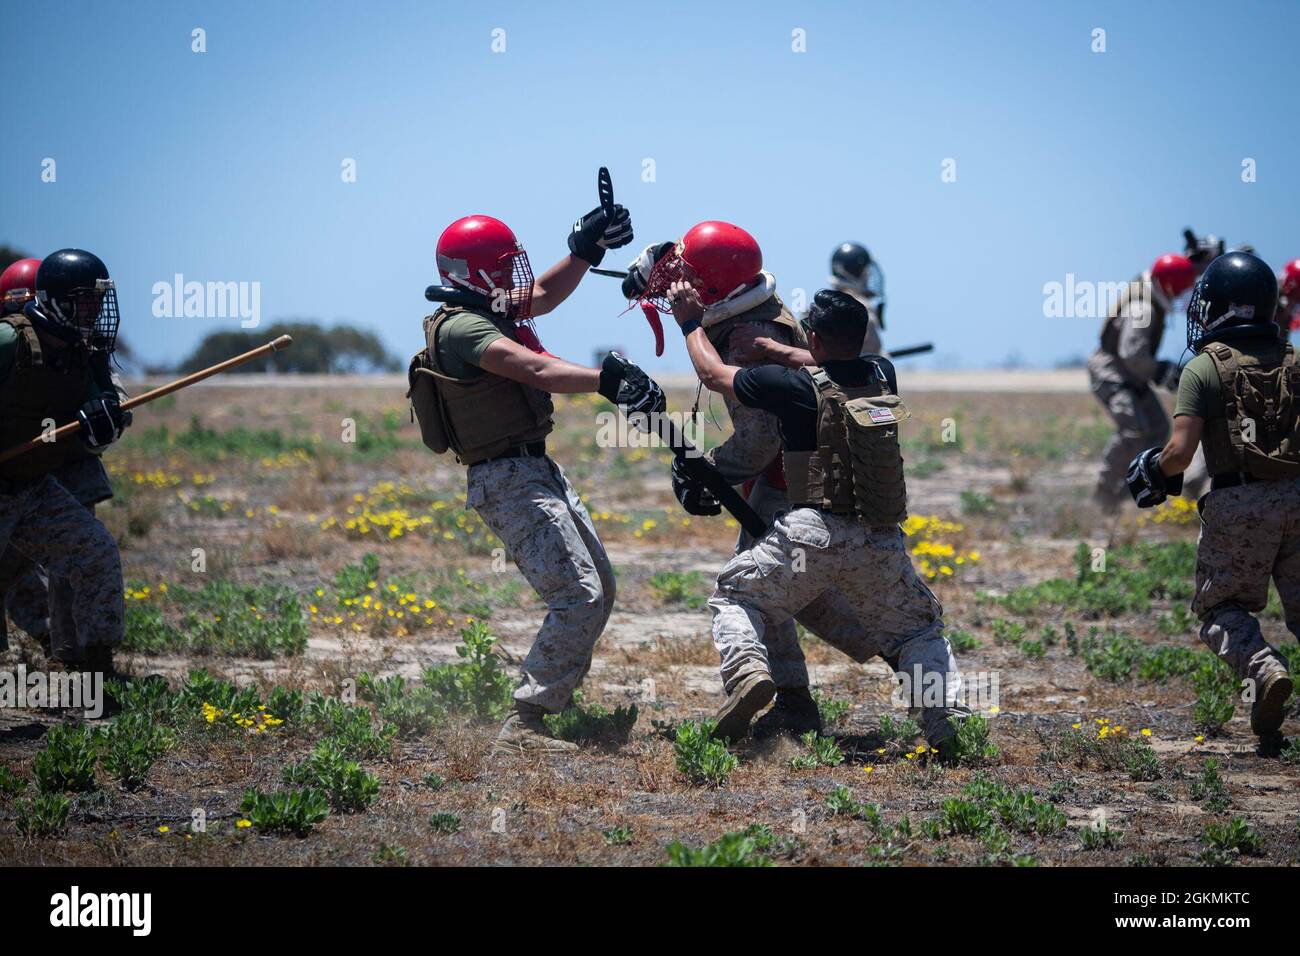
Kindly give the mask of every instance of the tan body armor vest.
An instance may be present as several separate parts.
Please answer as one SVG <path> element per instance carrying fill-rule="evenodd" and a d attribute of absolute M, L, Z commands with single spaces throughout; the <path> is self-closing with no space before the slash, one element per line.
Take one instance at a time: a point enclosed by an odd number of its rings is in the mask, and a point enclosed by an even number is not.
<path fill-rule="evenodd" d="M 544 439 L 553 429 L 553 404 L 549 394 L 487 371 L 475 378 L 462 380 L 449 376 L 437 365 L 436 339 L 442 325 L 453 316 L 467 312 L 486 318 L 505 336 L 518 342 L 514 322 L 507 317 L 491 315 L 454 306 L 445 306 L 424 320 L 426 348 L 413 357 L 409 373 L 410 389 L 408 393 L 426 445 L 439 454 L 451 450 L 461 464 L 470 465 L 499 456 L 515 447 Z"/>
<path fill-rule="evenodd" d="M 705 326 L 705 333 L 720 355 L 725 354 L 727 340 L 740 322 L 773 322 L 789 329 L 792 344 L 800 348 L 807 348 L 807 343 L 802 328 L 782 302 L 774 293 L 772 296 L 753 308 L 711 325 Z"/>
<path fill-rule="evenodd" d="M 1202 442 L 1210 475 L 1243 472 L 1260 479 L 1280 479 L 1300 476 L 1300 367 L 1292 346 L 1279 343 L 1278 358 L 1266 354 L 1262 359 L 1242 352 L 1225 343 L 1217 342 L 1205 346 L 1219 376 L 1225 417 L 1207 420 Z"/>
<path fill-rule="evenodd" d="M 810 507 L 845 515 L 854 515 L 872 526 L 896 525 L 906 519 L 906 491 L 897 425 L 908 417 L 908 411 L 883 378 L 864 386 L 840 386 L 819 366 L 801 369 L 812 378 L 817 397 L 817 448 L 813 451 L 784 451 L 785 471 L 792 507 Z"/>
<path fill-rule="evenodd" d="M 1101 335 L 1101 350 L 1111 356 L 1119 357 L 1119 346 L 1123 321 L 1120 317 L 1135 295 L 1141 295 L 1144 284 L 1143 277 L 1140 276 L 1127 285 L 1117 298 L 1109 313 Z M 1149 340 L 1150 352 L 1153 357 L 1158 351 L 1163 335 L 1167 312 L 1154 299 L 1150 302 L 1152 315 Z"/>
<path fill-rule="evenodd" d="M 84 348 L 73 346 L 60 353 L 60 369 L 50 366 L 36 330 L 25 316 L 13 313 L 0 320 L 14 328 L 18 336 L 13 366 L 0 388 L 0 409 L 4 418 L 0 422 L 0 449 L 6 449 L 26 442 L 46 431 L 48 422 L 58 427 L 75 420 L 85 398 L 91 378 L 89 358 Z M 91 457 L 93 453 L 75 435 L 62 440 L 45 443 L 25 454 L 0 465 L 0 479 L 12 482 L 33 481 L 72 461 Z"/>

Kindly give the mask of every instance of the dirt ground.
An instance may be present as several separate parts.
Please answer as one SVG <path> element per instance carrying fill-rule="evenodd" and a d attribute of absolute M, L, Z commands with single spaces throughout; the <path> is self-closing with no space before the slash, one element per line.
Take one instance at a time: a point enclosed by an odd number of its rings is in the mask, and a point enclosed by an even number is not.
<path fill-rule="evenodd" d="M 68 822 L 51 836 L 20 835 L 20 805 L 36 794 L 34 763 L 60 713 L 0 710 L 0 763 L 28 787 L 0 799 L 0 857 L 25 864 L 666 864 L 671 843 L 698 849 L 758 823 L 771 828 L 751 854 L 781 864 L 1296 864 L 1300 856 L 1300 763 L 1257 754 L 1245 703 L 1220 727 L 1205 727 L 1191 679 L 1105 678 L 1078 639 L 1124 633 L 1142 645 L 1201 649 L 1184 601 L 1154 586 L 1144 607 L 1114 610 L 1003 602 L 1044 580 L 1076 580 L 1076 551 L 1194 541 L 1195 510 L 1169 508 L 1142 521 L 1131 508 L 1115 526 L 1090 506 L 1087 495 L 1108 425 L 1073 373 L 969 376 L 900 372 L 901 386 L 915 416 L 905 429 L 910 511 L 921 521 L 908 541 L 944 606 L 963 671 L 996 676 L 1000 696 L 982 709 L 996 754 L 948 769 L 916 751 L 921 739 L 882 730 L 881 716 L 902 720 L 888 666 L 879 660 L 860 665 L 804 634 L 813 683 L 838 718 L 828 728 L 844 758 L 838 765 L 794 769 L 806 748 L 793 740 L 736 746 L 739 765 L 720 786 L 692 782 L 677 769 L 669 725 L 708 718 L 722 700 L 706 605 L 712 576 L 729 556 L 737 529 L 725 519 L 688 519 L 672 501 L 663 451 L 598 446 L 600 400 L 563 399 L 551 452 L 584 496 L 616 566 L 620 597 L 583 689 L 585 705 L 638 707 L 628 739 L 588 742 L 575 756 L 489 757 L 496 722 L 453 713 L 360 764 L 379 779 L 378 797 L 362 812 L 333 812 L 304 837 L 277 835 L 243 822 L 246 789 L 279 790 L 284 767 L 309 753 L 323 732 L 297 719 L 255 733 L 194 711 L 174 720 L 175 739 L 132 790 L 100 766 L 92 789 L 71 795 Z M 123 667 L 137 677 L 158 673 L 177 691 L 194 667 L 268 696 L 276 686 L 335 695 L 363 672 L 419 683 L 423 667 L 457 662 L 464 627 L 486 623 L 507 673 L 526 653 L 544 610 L 463 503 L 464 469 L 420 447 L 398 382 L 314 379 L 285 386 L 254 380 L 198 387 L 138 412 L 134 429 L 107 457 L 118 496 L 100 514 L 121 543 L 131 619 Z M 263 634 L 262 614 L 299 615 L 260 644 L 237 644 L 211 604 L 193 604 L 193 593 L 213 581 L 296 597 L 293 607 L 247 608 L 249 634 Z M 992 784 L 1044 805 L 1042 821 L 953 822 Z M 18 633 L 0 669 L 44 667 L 39 646 Z M 1265 636 L 1289 652 L 1294 642 L 1275 612 L 1264 617 Z M 375 598 L 344 603 L 349 570 Z M 1238 818 L 1254 840 L 1215 836 Z M 861 812 L 827 805 L 842 786 Z M 693 394 L 677 388 L 670 406 L 687 409 Z M 191 832 L 193 810 L 205 811 L 207 832 Z M 1293 708 L 1285 732 L 1300 731 Z"/>

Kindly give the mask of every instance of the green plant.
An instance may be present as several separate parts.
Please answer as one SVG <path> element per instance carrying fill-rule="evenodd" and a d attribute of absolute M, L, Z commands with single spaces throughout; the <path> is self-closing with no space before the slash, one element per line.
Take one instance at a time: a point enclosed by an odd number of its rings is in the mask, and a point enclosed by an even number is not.
<path fill-rule="evenodd" d="M 446 781 L 444 777 L 435 772 L 430 772 L 422 778 L 423 785 L 432 790 L 437 791 L 443 789 L 446 785 Z"/>
<path fill-rule="evenodd" d="M 864 820 L 877 830 L 881 828 L 882 821 L 879 805 L 871 803 L 860 803 L 854 799 L 848 787 L 838 786 L 827 794 L 825 803 L 834 815 Z M 905 819 L 906 829 L 910 831 L 910 822 Z"/>
<path fill-rule="evenodd" d="M 46 736 L 46 747 L 36 754 L 33 764 L 33 773 L 39 790 L 44 793 L 81 792 L 94 788 L 94 771 L 97 757 L 94 735 L 88 726 L 74 727 L 66 723 L 52 726 Z"/>
<path fill-rule="evenodd" d="M 675 841 L 666 848 L 669 866 L 678 867 L 768 867 L 776 865 L 768 854 L 774 843 L 774 835 L 770 828 L 761 824 L 752 824 L 744 830 L 727 833 L 705 847 L 696 849 Z"/>
<path fill-rule="evenodd" d="M 497 640 L 482 621 L 474 621 L 460 631 L 462 642 L 455 650 L 462 661 L 425 668 L 422 681 L 432 692 L 436 700 L 449 711 L 472 714 L 481 720 L 497 719 L 508 713 L 512 705 L 512 681 L 501 667 L 499 659 L 492 649 Z"/>
<path fill-rule="evenodd" d="M 703 575 L 698 571 L 681 572 L 677 571 L 662 571 L 653 575 L 649 580 L 649 585 L 661 602 L 668 604 L 680 604 L 691 609 L 698 609 L 707 602 L 707 585 Z"/>
<path fill-rule="evenodd" d="M 356 812 L 364 810 L 377 798 L 380 783 L 377 777 L 361 768 L 357 762 L 349 758 L 335 738 L 327 738 L 319 742 L 308 757 L 283 769 L 282 776 L 283 782 L 290 787 L 304 787 L 319 790 L 327 795 L 331 809 L 342 812 Z"/>
<path fill-rule="evenodd" d="M 461 826 L 461 821 L 458 815 L 448 812 L 436 812 L 431 814 L 428 821 L 431 828 L 434 832 L 445 834 L 453 834 L 459 831 Z"/>
<path fill-rule="evenodd" d="M 809 731 L 800 737 L 800 741 L 806 749 L 806 753 L 793 758 L 790 763 L 791 769 L 797 770 L 839 766 L 845 760 L 844 755 L 835 738 L 819 736 L 815 731 Z"/>
<path fill-rule="evenodd" d="M 53 835 L 63 829 L 68 819 L 71 803 L 67 797 L 59 793 L 39 793 L 29 800 L 20 799 L 16 801 L 17 817 L 17 829 L 20 835 L 31 837 L 41 837 Z"/>
<path fill-rule="evenodd" d="M 152 714 L 139 711 L 123 712 L 98 733 L 101 752 L 100 763 L 126 789 L 133 790 L 142 785 L 149 770 L 157 759 L 175 743 L 175 734 L 157 721 Z"/>
<path fill-rule="evenodd" d="M 1210 823 L 1205 828 L 1203 834 L 1204 849 L 1200 860 L 1208 865 L 1227 865 L 1234 853 L 1245 856 L 1259 856 L 1263 854 L 1263 840 L 1242 817 L 1236 817 L 1229 821 Z"/>
<path fill-rule="evenodd" d="M 964 800 L 957 798 L 947 798 L 941 804 L 939 821 L 940 831 L 945 834 L 982 835 L 994 825 L 993 815 L 982 802 Z"/>
<path fill-rule="evenodd" d="M 885 747 L 904 746 L 910 747 L 910 743 L 922 733 L 918 724 L 909 717 L 897 719 L 887 714 L 879 716 L 878 725 L 878 735 Z"/>
<path fill-rule="evenodd" d="M 1121 832 L 1113 830 L 1103 821 L 1094 826 L 1084 827 L 1079 832 L 1081 843 L 1084 850 L 1112 850 L 1117 848 L 1122 844 L 1123 836 Z"/>
<path fill-rule="evenodd" d="M 392 845 L 381 841 L 380 845 L 372 855 L 371 860 L 375 865 L 406 867 L 410 865 L 409 856 L 407 850 L 400 846 Z"/>
<path fill-rule="evenodd" d="M 817 706 L 821 720 L 824 726 L 829 727 L 835 725 L 848 713 L 852 706 L 850 701 L 831 697 L 818 689 L 814 689 L 811 693 Z"/>
<path fill-rule="evenodd" d="M 1232 719 L 1239 690 L 1235 677 L 1226 667 L 1216 663 L 1198 670 L 1193 677 L 1193 684 L 1197 695 L 1193 709 L 1193 718 L 1197 727 L 1209 734 L 1217 734 Z"/>
<path fill-rule="evenodd" d="M 946 630 L 945 635 L 954 653 L 965 653 L 979 646 L 979 641 L 972 633 L 967 630 L 956 628 Z"/>
<path fill-rule="evenodd" d="M 739 765 L 739 759 L 728 750 L 724 743 L 713 738 L 717 723 L 711 719 L 698 722 L 685 722 L 677 728 L 674 745 L 675 761 L 678 771 L 694 784 L 718 787 L 725 783 L 728 777 Z"/>
<path fill-rule="evenodd" d="M 572 705 L 560 713 L 545 716 L 544 721 L 550 732 L 560 739 L 582 744 L 605 740 L 611 744 L 621 744 L 627 741 L 637 720 L 638 710 L 635 703 L 629 707 L 617 706 L 612 713 L 598 704 L 586 704 L 580 691 L 575 692 Z"/>
<path fill-rule="evenodd" d="M 358 690 L 363 699 L 373 702 L 380 717 L 394 728 L 397 736 L 403 738 L 410 738 L 427 734 L 445 718 L 446 711 L 431 688 L 423 686 L 408 689 L 403 677 L 395 675 L 382 679 L 373 678 L 369 673 L 363 672 L 358 677 Z"/>
<path fill-rule="evenodd" d="M 9 799 L 19 796 L 26 790 L 26 782 L 7 767 L 0 766 L 0 798 Z"/>
<path fill-rule="evenodd" d="M 971 516 L 990 515 L 998 511 L 998 502 L 992 496 L 971 490 L 963 490 L 960 495 L 961 507 L 963 514 Z"/>
<path fill-rule="evenodd" d="M 976 765 L 995 760 L 999 757 L 1000 752 L 990 739 L 990 727 L 987 719 L 978 713 L 965 716 L 953 715 L 948 718 L 948 722 L 955 732 L 953 740 L 953 755 L 960 764 Z"/>
<path fill-rule="evenodd" d="M 1125 750 L 1124 757 L 1125 767 L 1132 781 L 1153 781 L 1159 779 L 1161 772 L 1159 760 L 1152 747 L 1144 740 L 1134 740 Z"/>
<path fill-rule="evenodd" d="M 607 829 L 601 831 L 606 844 L 612 846 L 621 846 L 631 843 L 633 836 L 633 832 L 631 828 L 626 826 L 620 826 L 615 828 Z"/>
<path fill-rule="evenodd" d="M 309 788 L 298 790 L 283 790 L 268 794 L 255 789 L 247 790 L 241 803 L 240 810 L 259 831 L 267 833 L 291 833 L 301 837 L 306 835 L 329 815 L 329 800 L 325 793 L 317 789 Z"/>
<path fill-rule="evenodd" d="M 1227 787 L 1218 771 L 1219 763 L 1215 758 L 1206 758 L 1200 776 L 1192 782 L 1189 789 L 1192 799 L 1203 803 L 1207 812 L 1216 813 L 1222 812 L 1230 806 L 1231 802 Z"/>

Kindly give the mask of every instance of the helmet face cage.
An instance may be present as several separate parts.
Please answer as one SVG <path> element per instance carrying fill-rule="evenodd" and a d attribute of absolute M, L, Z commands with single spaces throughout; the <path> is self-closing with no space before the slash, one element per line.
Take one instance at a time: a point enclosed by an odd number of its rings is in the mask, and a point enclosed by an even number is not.
<path fill-rule="evenodd" d="M 510 314 L 518 322 L 526 321 L 531 318 L 531 304 L 535 279 L 526 252 L 521 249 L 502 258 L 503 265 L 509 260 L 508 265 L 511 277 L 511 290 L 509 294 Z"/>
<path fill-rule="evenodd" d="M 673 283 L 682 281 L 689 282 L 696 287 L 698 283 L 698 277 L 695 272 L 679 253 L 679 247 L 675 247 L 658 260 L 652 270 L 645 289 L 641 295 L 639 301 L 648 302 L 661 312 L 671 313 L 671 306 L 668 296 L 669 288 Z"/>
<path fill-rule="evenodd" d="M 1195 354 L 1198 350 L 1205 333 L 1205 317 L 1210 303 L 1202 296 L 1203 283 L 1197 282 L 1193 288 L 1187 311 L 1187 348 Z"/>
<path fill-rule="evenodd" d="M 96 279 L 94 286 L 75 287 L 60 295 L 51 295 L 47 292 L 38 292 L 36 296 L 47 316 L 58 325 L 71 332 L 92 351 L 110 352 L 114 350 L 120 323 L 120 316 L 114 282 L 110 279 Z"/>

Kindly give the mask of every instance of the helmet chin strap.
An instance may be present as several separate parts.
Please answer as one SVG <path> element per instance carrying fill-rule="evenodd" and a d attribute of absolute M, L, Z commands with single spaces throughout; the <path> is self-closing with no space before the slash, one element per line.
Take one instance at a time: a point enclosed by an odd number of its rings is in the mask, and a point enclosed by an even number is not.
<path fill-rule="evenodd" d="M 24 306 L 23 313 L 37 329 L 71 344 L 82 341 L 83 337 L 80 331 L 74 326 L 63 321 L 60 313 L 55 307 L 55 312 L 60 318 L 53 318 L 44 311 L 38 299 L 34 298 Z"/>

